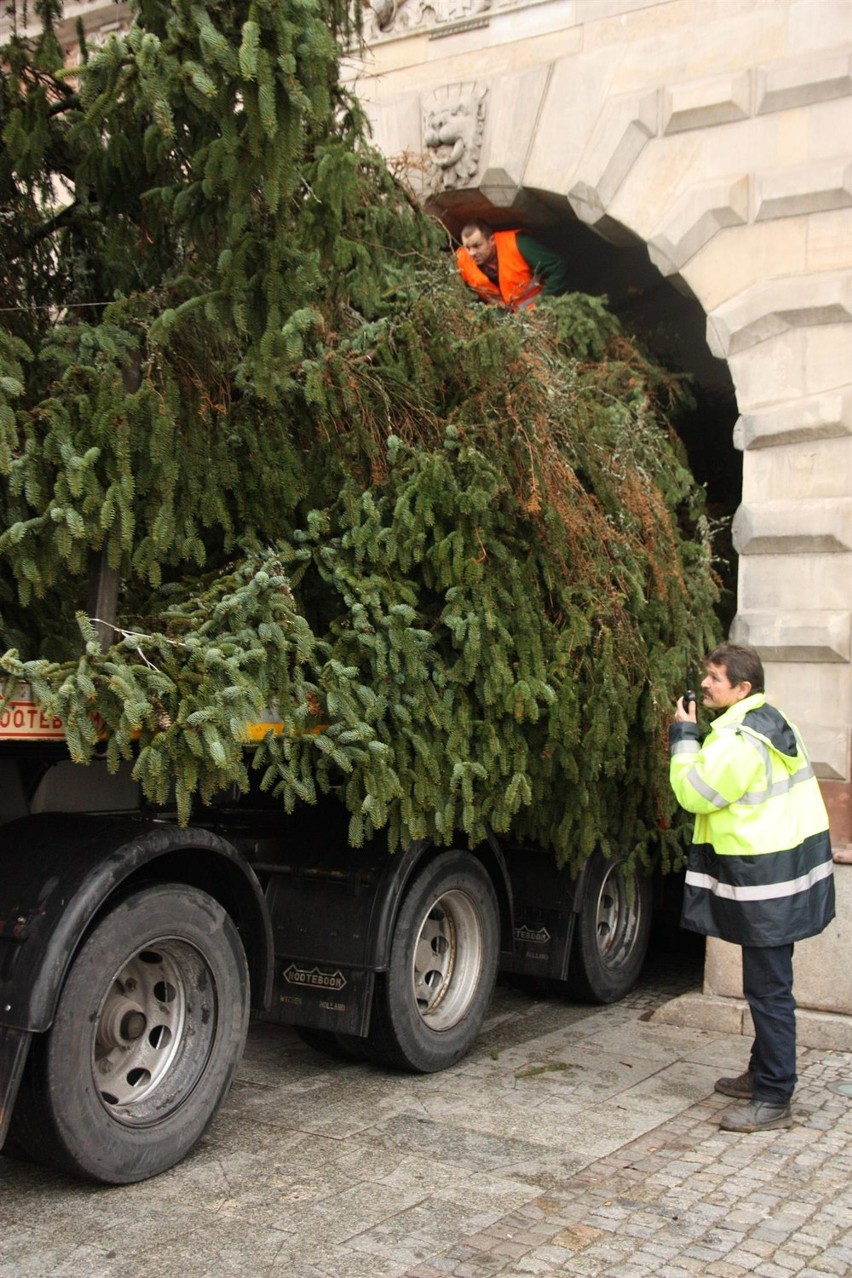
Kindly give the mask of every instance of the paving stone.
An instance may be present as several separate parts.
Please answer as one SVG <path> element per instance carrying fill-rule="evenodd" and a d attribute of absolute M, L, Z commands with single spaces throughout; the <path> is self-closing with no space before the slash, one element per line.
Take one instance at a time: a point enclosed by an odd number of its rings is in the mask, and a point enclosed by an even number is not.
<path fill-rule="evenodd" d="M 723 1098 L 684 1093 L 677 1112 L 654 1110 L 657 1094 L 644 1085 L 658 1066 L 679 1078 L 698 1060 L 727 1068 L 743 1054 L 740 1038 L 646 1024 L 637 1019 L 655 997 L 647 988 L 632 1002 L 598 1010 L 551 1003 L 534 1015 L 517 991 L 498 991 L 491 1023 L 500 1029 L 502 1054 L 515 1053 L 505 1071 L 490 1058 L 487 1032 L 468 1063 L 427 1079 L 380 1073 L 367 1066 L 326 1062 L 280 1026 L 253 1029 L 237 1085 L 208 1137 L 185 1163 L 151 1182 L 110 1192 L 76 1184 L 29 1166 L 0 1158 L 0 1278 L 136 1278 L 152 1266 L 190 1278 L 238 1278 L 251 1269 L 272 1278 L 613 1278 L 846 1278 L 852 1270 L 852 1107 L 827 1090 L 828 1083 L 852 1076 L 852 1055 L 810 1048 L 800 1053 L 799 1122 L 791 1130 L 745 1137 L 718 1131 Z M 557 1090 L 509 1087 L 518 1060 L 586 1060 L 597 1051 L 602 1076 L 622 1079 L 641 1042 L 651 1069 L 602 1099 L 589 1077 L 566 1109 Z"/>

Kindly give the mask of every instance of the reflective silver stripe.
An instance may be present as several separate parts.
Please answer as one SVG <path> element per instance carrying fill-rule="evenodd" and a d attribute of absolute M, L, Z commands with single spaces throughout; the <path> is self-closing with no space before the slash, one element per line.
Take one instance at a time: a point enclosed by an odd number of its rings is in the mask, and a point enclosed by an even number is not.
<path fill-rule="evenodd" d="M 692 871 L 687 871 L 685 881 L 688 886 L 704 889 L 718 897 L 741 902 L 767 900 L 790 897 L 809 890 L 819 882 L 831 876 L 833 872 L 833 862 L 825 862 L 798 878 L 777 883 L 753 886 L 739 886 L 722 883 L 713 876 Z"/>
<path fill-rule="evenodd" d="M 693 768 L 687 775 L 687 780 L 700 795 L 712 803 L 717 807 L 724 807 L 729 806 L 730 801 L 706 783 L 701 776 L 697 768 Z"/>
<path fill-rule="evenodd" d="M 687 777 L 697 792 L 719 808 L 734 803 L 740 803 L 750 806 L 758 806 L 768 800 L 788 792 L 795 785 L 813 778 L 814 773 L 799 733 L 794 728 L 799 754 L 806 761 L 795 773 L 786 775 L 773 783 L 771 755 L 762 737 L 747 727 L 736 725 L 723 730 L 738 735 L 751 744 L 760 756 L 766 777 L 766 785 L 763 789 L 750 791 L 733 800 L 726 800 L 719 792 L 714 790 L 699 778 L 695 769 Z"/>
<path fill-rule="evenodd" d="M 535 301 L 541 291 L 543 284 L 542 279 L 534 275 L 527 286 L 520 285 L 518 290 L 507 299 L 507 305 L 520 310 L 528 309 L 535 305 Z"/>
<path fill-rule="evenodd" d="M 788 792 L 795 785 L 814 776 L 801 736 L 797 730 L 793 729 L 799 754 L 806 762 L 795 773 L 786 775 L 775 782 L 772 781 L 772 771 L 771 756 L 763 738 L 745 725 L 740 725 L 735 731 L 744 739 L 749 741 L 758 752 L 763 763 L 766 776 L 766 787 L 761 791 L 746 792 L 738 801 L 751 806 L 756 806 L 769 799 Z"/>
<path fill-rule="evenodd" d="M 751 805 L 758 805 L 770 796 L 772 784 L 772 766 L 769 751 L 763 739 L 741 726 L 736 730 L 740 736 L 749 741 L 759 755 L 763 765 L 765 777 L 765 785 L 762 791 L 753 791 L 742 795 L 739 801 Z"/>
<path fill-rule="evenodd" d="M 807 764 L 797 772 L 780 779 L 763 791 L 755 791 L 747 793 L 738 801 L 750 805 L 758 805 L 766 800 L 787 792 L 799 783 L 813 778 L 814 774 L 811 765 Z"/>
<path fill-rule="evenodd" d="M 678 741 L 672 745 L 671 750 L 672 756 L 679 754 L 690 753 L 697 753 L 700 749 L 700 745 L 697 739 L 691 738 L 685 738 Z"/>

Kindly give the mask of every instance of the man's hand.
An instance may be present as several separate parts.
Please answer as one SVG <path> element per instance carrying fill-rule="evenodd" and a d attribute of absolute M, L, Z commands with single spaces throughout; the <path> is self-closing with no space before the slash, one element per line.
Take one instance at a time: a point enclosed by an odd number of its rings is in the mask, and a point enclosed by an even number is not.
<path fill-rule="evenodd" d="M 694 700 L 691 702 L 689 710 L 685 709 L 683 697 L 679 697 L 677 704 L 674 719 L 675 722 L 686 722 L 697 723 L 697 706 Z"/>

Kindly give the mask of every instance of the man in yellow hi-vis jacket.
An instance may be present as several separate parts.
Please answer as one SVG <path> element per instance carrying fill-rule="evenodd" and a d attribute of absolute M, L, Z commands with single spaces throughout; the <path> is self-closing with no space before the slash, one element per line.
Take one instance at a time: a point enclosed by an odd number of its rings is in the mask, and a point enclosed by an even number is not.
<path fill-rule="evenodd" d="M 796 1081 L 796 1036 L 792 962 L 794 942 L 821 932 L 834 916 L 833 865 L 826 810 L 801 737 L 779 711 L 765 702 L 763 666 L 757 653 L 745 645 L 723 644 L 708 656 L 702 688 L 704 706 L 718 715 L 701 745 L 695 707 L 685 708 L 681 697 L 670 732 L 672 787 L 681 806 L 696 816 L 685 881 L 682 926 L 742 946 L 743 990 L 751 1011 L 755 1034 L 749 1067 L 740 1077 L 718 1079 L 716 1090 L 745 1102 L 724 1112 L 720 1124 L 724 1130 L 747 1132 L 791 1126 L 791 1100 Z"/>

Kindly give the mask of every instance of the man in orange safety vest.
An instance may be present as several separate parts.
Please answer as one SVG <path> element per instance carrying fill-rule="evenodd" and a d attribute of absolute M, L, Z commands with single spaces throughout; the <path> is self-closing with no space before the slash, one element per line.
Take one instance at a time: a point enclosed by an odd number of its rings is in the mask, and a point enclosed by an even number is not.
<path fill-rule="evenodd" d="M 474 220 L 464 226 L 461 233 L 462 246 L 456 253 L 457 264 L 463 279 L 483 301 L 514 311 L 533 308 L 538 296 L 557 296 L 568 290 L 567 265 L 558 255 L 521 230 L 494 230 L 486 221 Z"/>

